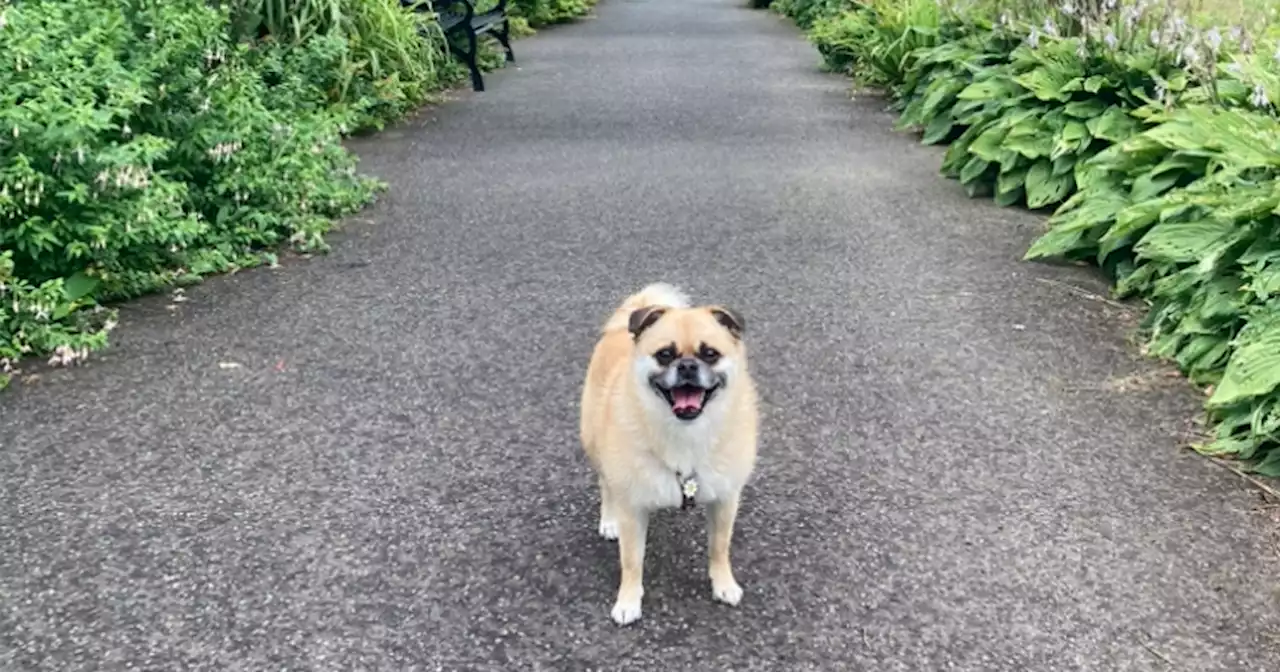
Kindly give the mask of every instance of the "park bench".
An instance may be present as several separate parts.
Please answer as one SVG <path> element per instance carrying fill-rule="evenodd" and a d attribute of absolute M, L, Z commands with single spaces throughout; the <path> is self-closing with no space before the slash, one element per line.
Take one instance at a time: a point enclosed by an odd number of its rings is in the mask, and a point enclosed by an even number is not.
<path fill-rule="evenodd" d="M 510 27 L 507 11 L 508 0 L 499 0 L 497 6 L 480 14 L 475 13 L 475 0 L 436 0 L 432 3 L 421 0 L 401 0 L 401 4 L 420 12 L 427 11 L 436 13 L 438 24 L 446 36 L 461 36 L 466 38 L 467 50 L 463 52 L 450 46 L 450 50 L 459 52 L 470 71 L 474 91 L 484 91 L 484 82 L 477 60 L 479 35 L 487 33 L 491 34 L 504 46 L 506 62 L 514 62 L 514 55 L 510 45 Z"/>

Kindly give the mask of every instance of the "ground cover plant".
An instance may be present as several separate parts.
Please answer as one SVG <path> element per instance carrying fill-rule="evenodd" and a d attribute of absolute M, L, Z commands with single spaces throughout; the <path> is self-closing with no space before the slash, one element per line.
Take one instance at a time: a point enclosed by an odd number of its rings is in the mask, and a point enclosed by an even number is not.
<path fill-rule="evenodd" d="M 1280 100 L 1280 59 L 1271 4 L 1190 5 L 1144 0 L 1065 0 L 1053 3 L 1024 0 L 776 0 L 771 6 L 804 26 L 829 67 L 885 90 L 901 114 L 900 127 L 918 130 L 925 143 L 947 145 L 941 172 L 960 181 L 971 195 L 989 195 L 1003 205 L 1042 209 L 1051 214 L 1047 232 L 1028 249 L 1027 259 L 1062 258 L 1093 262 L 1113 279 L 1117 296 L 1141 298 L 1150 307 L 1141 329 L 1147 353 L 1174 362 L 1191 380 L 1204 387 L 1212 435 L 1194 447 L 1203 452 L 1237 459 L 1250 471 L 1280 477 L 1280 122 L 1274 108 Z"/>
<path fill-rule="evenodd" d="M 281 244 L 305 251 L 325 250 L 325 235 L 339 218 L 368 204 L 383 184 L 357 174 L 354 157 L 341 145 L 344 135 L 378 129 L 430 100 L 434 93 L 463 79 L 466 71 L 451 59 L 431 11 L 415 11 L 397 0 L 24 0 L 0 0 L 0 388 L 24 359 L 44 357 L 54 364 L 73 364 L 104 345 L 116 321 L 115 302 L 232 269 L 273 262 Z M 524 19 L 518 32 L 586 13 L 592 0 L 516 0 Z M 482 65 L 497 67 L 502 58 L 492 48 L 482 52 Z"/>

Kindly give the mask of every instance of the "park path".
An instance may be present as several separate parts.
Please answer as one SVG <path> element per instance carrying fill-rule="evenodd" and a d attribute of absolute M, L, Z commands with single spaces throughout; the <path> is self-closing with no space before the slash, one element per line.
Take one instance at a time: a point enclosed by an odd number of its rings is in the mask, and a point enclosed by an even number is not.
<path fill-rule="evenodd" d="M 113 348 L 84 368 L 54 371 L 0 395 L 0 670 L 33 670 L 852 669 L 877 670 L 1280 670 L 1275 538 L 1253 492 L 1231 475 L 1181 450 L 1196 394 L 1138 357 L 1124 339 L 1135 315 L 1069 289 L 1105 290 L 1089 271 L 1019 262 L 1041 220 L 973 199 L 937 174 L 940 152 L 890 130 L 893 118 L 875 98 L 849 100 L 843 79 L 818 73 L 818 57 L 792 26 L 734 0 L 606 0 L 594 18 L 516 43 L 519 63 L 412 122 L 355 144 L 366 167 L 393 185 L 381 203 L 348 223 L 330 256 L 219 278 L 190 290 L 184 303 L 157 296 L 131 304 Z M 621 630 L 608 619 L 617 578 L 614 546 L 596 538 L 593 484 L 576 442 L 576 393 L 597 326 L 622 295 L 659 278 L 744 312 L 764 405 L 760 468 L 745 500 L 734 551 L 746 598 L 737 610 L 712 603 L 704 573 L 701 513 L 662 515 L 652 527 L 644 620 Z"/>

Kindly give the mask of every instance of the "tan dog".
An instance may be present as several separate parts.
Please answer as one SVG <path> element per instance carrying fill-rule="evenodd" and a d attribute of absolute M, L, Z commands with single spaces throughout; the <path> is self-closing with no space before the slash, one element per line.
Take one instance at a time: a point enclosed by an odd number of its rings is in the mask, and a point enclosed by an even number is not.
<path fill-rule="evenodd" d="M 656 283 L 627 298 L 606 323 L 590 361 L 581 398 L 581 439 L 586 455 L 597 473 L 601 497 L 599 535 L 619 541 L 621 582 L 611 617 L 621 625 L 641 618 L 645 547 L 649 515 L 657 509 L 702 503 L 707 506 L 709 571 L 714 599 L 736 606 L 744 594 L 731 569 L 729 550 L 741 492 L 755 468 L 757 432 L 757 397 L 742 340 L 743 320 L 731 310 L 719 306 L 693 307 L 683 292 L 665 283 Z"/>

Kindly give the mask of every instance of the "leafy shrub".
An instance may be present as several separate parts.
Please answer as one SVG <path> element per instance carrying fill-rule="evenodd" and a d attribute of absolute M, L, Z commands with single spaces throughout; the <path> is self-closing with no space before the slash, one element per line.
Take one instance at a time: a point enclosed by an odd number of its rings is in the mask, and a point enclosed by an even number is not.
<path fill-rule="evenodd" d="M 1148 354 L 1173 361 L 1196 383 L 1210 386 L 1206 409 L 1215 426 L 1213 439 L 1198 450 L 1238 458 L 1258 473 L 1280 477 L 1280 167 L 1280 124 L 1273 107 L 1280 98 L 1279 56 L 1258 56 L 1247 30 L 1200 28 L 1167 5 L 1140 0 L 1055 5 L 1027 0 L 983 0 L 943 14 L 938 20 L 892 21 L 877 5 L 908 6 L 911 0 L 850 6 L 823 0 L 779 0 L 773 6 L 805 25 L 830 65 L 888 89 L 902 115 L 900 126 L 921 129 L 924 142 L 950 144 L 941 169 L 973 194 L 992 194 L 1000 204 L 1056 208 L 1048 230 L 1027 252 L 1027 259 L 1056 256 L 1093 261 L 1114 279 L 1118 296 L 1142 296 L 1151 307 L 1142 327 Z M 889 46 L 913 33 L 927 38 L 903 55 L 884 58 Z"/>
<path fill-rule="evenodd" d="M 513 17 L 519 17 L 525 20 L 530 27 L 536 28 L 569 21 L 588 14 L 597 0 L 511 0 L 509 12 Z"/>
<path fill-rule="evenodd" d="M 397 0 L 233 0 L 229 4 L 231 40 L 278 46 L 276 57 L 298 67 L 317 66 L 308 68 L 308 96 L 312 105 L 341 107 L 354 113 L 353 131 L 381 127 L 422 103 L 430 93 L 457 79 L 458 73 L 451 69 L 445 56 L 444 37 L 429 11 L 414 12 Z M 309 50 L 322 43 L 334 43 L 336 38 L 347 45 L 321 64 L 305 55 L 292 55 L 292 50 Z M 271 67 L 280 65 L 268 63 L 260 67 Z"/>
<path fill-rule="evenodd" d="M 1280 476 L 1280 297 L 1280 150 L 1280 124 L 1270 113 L 1198 103 L 1154 117 L 1159 123 L 1151 129 L 1105 151 L 1086 164 L 1080 192 L 1051 218 L 1051 229 L 1028 250 L 1027 258 L 1057 256 L 1092 259 L 1113 276 L 1119 296 L 1143 296 L 1152 306 L 1144 323 L 1150 354 L 1174 361 L 1196 383 L 1215 386 L 1207 404 L 1218 425 L 1215 438 L 1202 451 L 1258 460 L 1255 470 Z M 1271 77 L 1264 96 L 1280 90 Z"/>
<path fill-rule="evenodd" d="M 831 16 L 819 16 L 813 21 L 810 37 L 830 68 L 853 76 L 863 83 L 878 86 L 890 86 L 902 79 L 919 49 L 936 45 L 938 36 L 939 9 L 935 0 L 862 0 Z"/>
<path fill-rule="evenodd" d="M 333 72 L 348 54 L 348 42 L 337 36 L 317 37 L 299 50 L 231 43 L 227 13 L 197 0 L 135 0 L 110 4 L 87 0 L 33 0 L 5 9 L 0 53 L 0 183 L 0 367 L 9 367 L 21 355 L 63 350 L 78 355 L 103 343 L 110 315 L 99 326 L 75 310 L 136 295 L 206 274 L 270 259 L 263 250 L 286 241 L 305 249 L 319 249 L 334 218 L 353 211 L 373 198 L 377 184 L 354 174 L 354 160 L 340 144 L 340 132 L 355 119 L 353 113 L 326 109 L 307 82 L 316 72 Z"/>
<path fill-rule="evenodd" d="M 770 6 L 771 10 L 790 18 L 802 28 L 810 30 L 819 19 L 834 17 L 847 10 L 853 9 L 857 0 L 776 0 Z"/>

